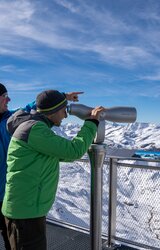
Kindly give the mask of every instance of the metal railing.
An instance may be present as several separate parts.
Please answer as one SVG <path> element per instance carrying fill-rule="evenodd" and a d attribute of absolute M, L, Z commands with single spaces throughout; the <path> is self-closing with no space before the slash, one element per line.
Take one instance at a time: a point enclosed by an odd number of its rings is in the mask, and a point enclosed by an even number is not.
<path fill-rule="evenodd" d="M 97 250 L 102 249 L 102 238 L 106 238 L 106 242 L 103 245 L 103 249 L 116 249 L 118 243 L 119 244 L 128 245 L 140 249 L 151 249 L 156 250 L 160 249 L 160 161 L 151 159 L 147 159 L 115 157 L 111 157 L 107 156 L 102 165 L 102 169 L 94 170 L 92 165 L 90 184 L 91 182 L 90 190 L 91 192 L 89 197 L 91 206 L 88 212 L 88 224 L 90 228 L 76 225 L 76 230 L 83 230 L 91 235 L 91 250 Z M 74 227 L 72 221 L 67 222 L 58 218 L 61 223 L 65 222 L 65 226 Z M 89 165 L 88 159 L 82 159 L 76 163 Z M 47 217 L 51 219 L 51 214 Z M 68 183 L 68 191 L 70 185 Z M 66 166 L 64 168 L 66 171 Z M 92 196 L 93 193 L 94 199 Z M 65 184 L 67 186 L 66 181 Z"/>
<path fill-rule="evenodd" d="M 110 249 L 116 244 L 116 241 L 131 245 L 131 246 L 146 249 L 160 249 L 160 202 L 160 162 L 156 160 L 146 159 L 132 159 L 134 158 L 126 159 L 117 159 L 113 157 L 109 159 L 109 192 L 108 215 L 108 231 L 107 236 L 108 238 L 106 246 Z"/>

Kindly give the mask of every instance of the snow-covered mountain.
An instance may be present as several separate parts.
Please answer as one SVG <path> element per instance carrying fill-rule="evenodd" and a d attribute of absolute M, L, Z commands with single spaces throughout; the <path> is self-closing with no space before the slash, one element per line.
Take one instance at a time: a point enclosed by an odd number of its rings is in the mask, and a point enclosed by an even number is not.
<path fill-rule="evenodd" d="M 120 237 L 147 245 L 160 249 L 160 171 L 156 169 L 125 167 L 118 167 L 117 172 L 117 203 L 116 208 L 116 235 Z M 90 208 L 90 181 L 91 172 L 89 163 L 79 162 L 75 162 L 71 163 L 60 163 L 60 177 L 59 184 L 55 201 L 48 215 L 62 221 L 77 225 L 85 228 L 89 228 Z M 105 138 L 104 142 L 110 147 L 131 149 L 156 151 L 160 151 L 160 123 L 159 125 L 148 123 L 137 123 L 124 125 L 120 124 L 106 122 L 105 129 Z M 107 233 L 108 217 L 108 188 L 109 184 L 108 171 L 108 165 L 104 163 L 103 205 L 102 232 Z M 72 139 L 80 129 L 81 125 L 69 123 L 59 127 L 55 127 L 54 131 L 58 134 L 67 138 Z M 160 163 L 152 163 L 152 166 L 158 166 L 160 170 Z M 138 162 L 134 161 L 135 166 Z M 144 166 L 149 164 L 145 162 Z"/>
<path fill-rule="evenodd" d="M 124 125 L 115 123 L 110 123 L 106 122 L 105 129 L 105 141 L 104 141 L 109 147 L 124 148 L 130 149 L 132 148 L 136 149 L 151 150 L 160 150 L 160 124 L 146 123 L 136 123 Z M 56 132 L 61 135 L 70 139 L 74 137 L 80 129 L 81 126 L 78 124 L 67 123 L 69 124 L 62 125 L 60 128 L 55 128 Z"/>

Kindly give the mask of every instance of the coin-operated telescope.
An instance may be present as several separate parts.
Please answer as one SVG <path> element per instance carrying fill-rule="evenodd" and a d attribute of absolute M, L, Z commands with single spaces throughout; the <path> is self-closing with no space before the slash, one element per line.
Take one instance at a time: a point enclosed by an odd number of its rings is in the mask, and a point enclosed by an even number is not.
<path fill-rule="evenodd" d="M 137 113 L 135 108 L 133 107 L 115 106 L 117 107 L 114 107 L 106 108 L 106 110 L 101 112 L 100 117 L 100 122 L 98 128 L 97 135 L 94 141 L 94 143 L 101 143 L 104 141 L 105 135 L 105 120 L 121 123 L 132 123 L 136 121 Z M 67 112 L 71 115 L 72 115 L 76 116 L 81 119 L 84 120 L 90 117 L 91 112 L 93 109 L 93 107 L 89 107 L 85 105 L 81 104 L 70 104 L 67 108 Z"/>
<path fill-rule="evenodd" d="M 101 112 L 100 116 L 100 120 L 96 137 L 93 144 L 91 146 L 88 151 L 88 155 L 90 160 L 91 168 L 91 198 L 90 205 L 91 203 L 90 210 L 90 245 L 92 250 L 101 250 L 102 248 L 101 232 L 102 226 L 102 194 L 103 172 L 103 164 L 105 157 L 106 150 L 106 146 L 103 142 L 105 137 L 105 120 L 114 122 L 127 123 L 131 123 L 135 122 L 137 114 L 135 107 L 112 107 L 110 108 L 106 108 L 106 110 Z M 79 104 L 70 104 L 67 111 L 70 115 L 74 115 L 78 117 L 83 120 L 84 120 L 90 117 L 91 112 L 94 108 Z M 112 235 L 111 231 L 110 226 L 109 227 L 108 239 L 110 239 Z M 109 240 L 107 244 L 108 244 L 107 249 L 111 249 L 111 240 Z M 114 214 L 111 211 L 111 205 L 109 205 L 109 214 Z M 112 223 L 109 220 L 109 225 Z M 109 176 L 112 176 L 111 172 Z M 110 193 L 112 191 L 110 187 Z"/>

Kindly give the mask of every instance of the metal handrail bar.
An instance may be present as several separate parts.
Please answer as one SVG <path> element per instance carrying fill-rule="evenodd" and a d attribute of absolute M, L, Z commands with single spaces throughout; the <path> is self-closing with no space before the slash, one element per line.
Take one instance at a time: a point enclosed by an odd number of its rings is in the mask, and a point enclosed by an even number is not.
<path fill-rule="evenodd" d="M 141 168 L 156 170 L 160 170 L 160 165 L 158 166 L 145 165 L 139 164 L 137 161 L 135 165 L 135 161 L 134 163 L 127 163 L 123 161 L 125 160 L 129 160 L 136 161 L 134 160 L 141 161 L 152 162 L 156 163 L 154 162 L 160 163 L 160 160 L 147 159 L 131 158 L 124 158 L 110 157 L 112 158 L 108 158 L 108 160 L 104 160 L 104 165 L 107 164 L 109 164 L 110 159 L 117 159 L 118 161 L 117 160 L 117 165 L 122 167 L 126 167 Z M 84 159 L 86 158 L 82 159 L 81 159 L 76 162 L 87 162 L 85 163 L 89 162 L 89 159 Z"/>
<path fill-rule="evenodd" d="M 128 245 L 132 247 L 136 247 L 134 246 L 141 248 L 152 250 L 159 250 L 159 248 L 150 246 L 148 245 L 146 245 L 142 243 L 138 243 L 134 241 L 134 245 L 133 246 L 133 241 L 125 239 L 118 237 L 115 236 L 114 239 L 121 243 L 126 243 L 124 244 Z"/>
<path fill-rule="evenodd" d="M 89 229 L 75 225 L 75 224 L 65 222 L 61 220 L 54 218 L 53 218 L 49 216 L 47 216 L 46 221 L 52 224 L 58 225 L 63 227 L 75 230 L 79 232 L 82 232 L 87 234 L 91 233 L 89 231 Z"/>
<path fill-rule="evenodd" d="M 128 157 L 119 157 L 115 156 L 117 157 L 109 157 L 111 158 L 115 158 L 119 160 L 129 160 L 136 161 L 151 162 L 158 162 L 159 164 L 160 160 L 158 159 L 146 158 L 142 158 L 130 157 L 126 158 Z"/>
<path fill-rule="evenodd" d="M 130 157 L 126 158 L 128 157 L 124 157 L 110 156 L 108 154 L 106 158 L 108 158 L 104 160 L 104 164 L 108 164 L 109 163 L 109 159 L 111 158 L 119 160 L 118 161 L 118 162 L 126 160 L 136 161 L 151 162 L 160 163 L 160 160 L 156 159 L 148 158 L 142 158 Z M 78 160 L 75 161 L 80 162 L 87 162 L 85 163 L 89 162 L 89 159 L 88 158 L 82 158 Z"/>
<path fill-rule="evenodd" d="M 126 160 L 137 161 L 141 161 L 145 162 L 143 161 L 150 162 L 160 162 L 160 160 L 158 159 L 146 158 L 142 158 L 130 157 L 126 157 L 118 156 L 120 157 L 116 156 L 106 156 L 109 158 L 113 158 L 119 160 Z"/>
<path fill-rule="evenodd" d="M 128 163 L 120 162 L 117 161 L 117 166 L 125 167 L 129 167 L 138 168 L 146 169 L 151 170 L 149 169 L 154 170 L 159 170 L 160 172 L 160 166 L 154 166 L 148 165 L 150 166 L 146 165 L 140 165 L 136 163 L 135 164 L 131 163 L 133 164 Z"/>
<path fill-rule="evenodd" d="M 56 219 L 49 216 L 47 216 L 46 221 L 49 223 L 61 226 L 69 229 L 73 229 L 73 230 L 87 234 L 91 233 L 90 232 L 89 229 L 83 227 L 77 226 L 73 224 L 65 222 L 61 220 Z M 114 240 L 118 241 L 120 244 L 125 243 L 126 247 L 128 244 L 128 246 L 132 246 L 133 248 L 133 241 L 122 238 L 115 236 L 114 235 Z M 144 249 L 155 250 L 159 250 L 159 248 L 153 247 L 140 243 L 138 243 L 134 242 L 134 246 L 141 247 L 146 248 Z M 102 236 L 102 238 L 107 240 L 108 237 L 109 236 L 103 233 Z"/>
<path fill-rule="evenodd" d="M 75 225 L 75 224 L 70 223 L 63 221 L 62 220 L 51 217 L 48 215 L 47 214 L 46 221 L 49 223 L 61 226 L 67 228 L 75 230 L 79 232 L 84 232 L 82 233 L 90 234 L 90 229 L 88 228 L 83 227 Z M 102 234 L 102 238 L 106 240 L 108 238 L 107 234 L 103 233 Z"/>

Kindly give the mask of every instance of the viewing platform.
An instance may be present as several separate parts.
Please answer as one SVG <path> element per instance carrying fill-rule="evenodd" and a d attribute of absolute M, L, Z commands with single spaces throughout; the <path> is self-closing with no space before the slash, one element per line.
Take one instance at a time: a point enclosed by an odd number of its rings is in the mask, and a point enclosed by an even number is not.
<path fill-rule="evenodd" d="M 65 225 L 58 225 L 53 223 L 55 222 L 47 222 L 47 250 L 91 250 L 90 247 L 90 238 L 89 234 L 79 231 L 77 231 L 76 227 L 75 230 L 72 226 L 72 229 L 64 226 Z M 126 246 L 122 245 L 116 248 L 118 250 L 135 250 L 135 248 L 133 248 Z M 5 250 L 2 238 L 0 234 L 0 250 Z M 107 249 L 105 248 L 101 248 L 105 250 Z M 102 241 L 105 242 L 105 240 Z"/>

